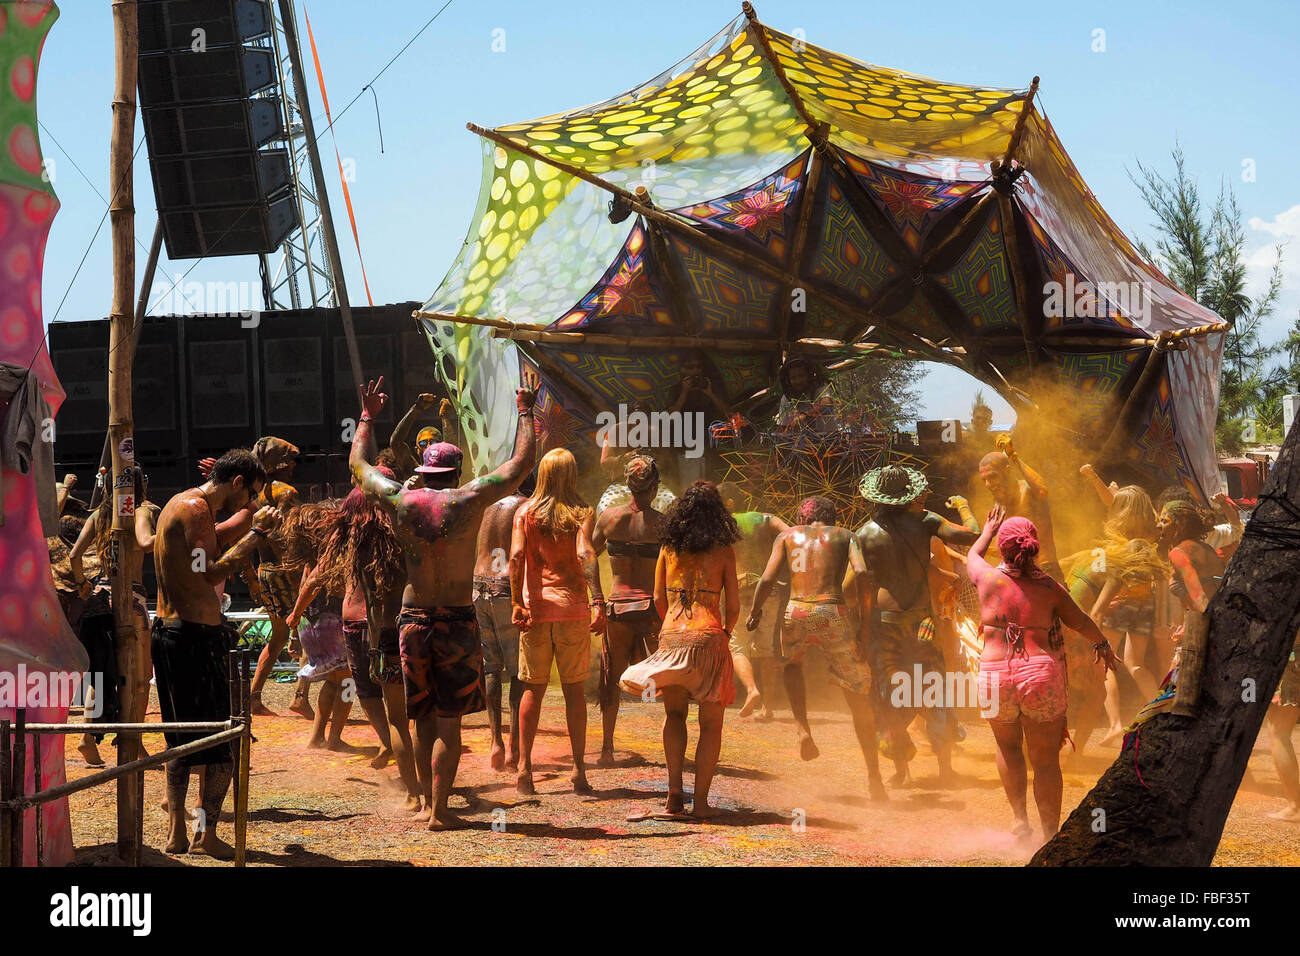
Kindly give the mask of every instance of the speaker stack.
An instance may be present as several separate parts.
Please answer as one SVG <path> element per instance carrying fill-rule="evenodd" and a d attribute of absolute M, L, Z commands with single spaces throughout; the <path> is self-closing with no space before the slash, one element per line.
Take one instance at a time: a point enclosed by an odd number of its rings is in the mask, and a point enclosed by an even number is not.
<path fill-rule="evenodd" d="M 266 0 L 138 0 L 139 46 L 138 89 L 156 199 L 169 259 L 272 253 L 298 224 L 288 149 L 268 145 L 285 141 L 274 49 L 255 43 L 272 35 L 271 12 Z"/>

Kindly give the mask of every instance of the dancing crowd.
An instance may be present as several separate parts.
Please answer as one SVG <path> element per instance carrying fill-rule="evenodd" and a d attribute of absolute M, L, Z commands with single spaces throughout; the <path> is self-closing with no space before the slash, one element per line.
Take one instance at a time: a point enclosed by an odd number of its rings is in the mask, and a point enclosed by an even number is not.
<path fill-rule="evenodd" d="M 142 721 L 152 672 L 163 721 L 216 721 L 231 716 L 226 656 L 239 638 L 223 613 L 226 581 L 240 574 L 272 624 L 251 686 L 254 715 L 270 714 L 260 697 L 274 666 L 291 640 L 301 659 L 292 711 L 313 720 L 308 747 L 352 751 L 341 735 L 356 701 L 381 743 L 373 767 L 395 764 L 408 811 L 434 831 L 467 825 L 449 802 L 462 753 L 462 720 L 486 710 L 492 770 L 513 773 L 519 793 L 534 794 L 533 748 L 553 668 L 558 674 L 572 759 L 571 788 L 588 793 L 586 686 L 598 637 L 601 744 L 595 768 L 615 767 L 617 719 L 624 694 L 662 703 L 667 799 L 663 808 L 637 818 L 700 819 L 717 814 L 709 791 L 723 745 L 724 716 L 742 691 L 739 717 L 769 718 L 780 684 L 793 717 L 797 752 L 804 761 L 819 757 L 808 718 L 804 663 L 814 651 L 843 695 L 865 764 L 867 793 L 875 801 L 913 783 L 913 724 L 924 728 L 942 787 L 961 787 L 951 756 L 965 736 L 956 702 L 898 693 L 902 680 L 975 670 L 1017 836 L 1032 843 L 1048 840 L 1060 825 L 1063 747 L 1074 760 L 1099 729 L 1101 745 L 1117 744 L 1174 702 L 1180 639 L 1212 600 L 1242 529 L 1235 505 L 1220 495 L 1221 524 L 1181 489 L 1169 488 L 1154 502 L 1140 486 L 1107 484 L 1089 465 L 1081 469 L 1107 510 L 1092 547 L 1058 555 L 1049 488 L 1004 434 L 995 438 L 978 416 L 966 441 L 971 493 L 990 499 L 983 524 L 962 494 L 945 500 L 957 522 L 927 508 L 930 486 L 924 473 L 898 464 L 872 469 L 859 482 L 874 517 L 857 529 L 841 527 L 835 502 L 812 496 L 784 518 L 758 509 L 739 486 L 684 473 L 680 497 L 664 488 L 657 449 L 602 447 L 600 464 L 611 483 L 594 508 L 581 496 L 578 461 L 561 447 L 537 457 L 533 380 L 516 390 L 517 432 L 509 460 L 466 483 L 447 403 L 411 447 L 406 436 L 436 400 L 422 395 L 380 450 L 374 424 L 387 403 L 382 381 L 367 383 L 349 461 L 353 488 L 343 500 L 303 501 L 291 482 L 299 450 L 275 436 L 202 462 L 205 482 L 153 506 L 144 476 L 137 490 L 134 615 L 151 648 L 135 675 L 116 674 L 107 578 L 116 557 L 105 503 L 81 524 L 69 516 L 51 546 L 52 568 L 65 609 L 97 668 L 112 676 L 102 720 Z M 218 745 L 167 764 L 168 851 L 232 855 L 215 831 L 234 770 L 231 747 Z M 1288 805 L 1277 817 L 1300 823 L 1300 781 L 1290 737 L 1300 711 L 1300 668 L 1295 651 L 1267 716 L 1272 750 Z M 690 796 L 684 780 L 690 702 L 697 704 L 698 734 Z M 152 552 L 157 581 L 156 614 L 149 625 L 143 582 L 143 554 Z M 1148 703 L 1132 713 L 1122 707 L 1121 668 Z M 192 840 L 186 791 L 199 772 L 199 824 Z M 114 688 L 133 681 L 133 714 L 113 711 Z M 77 748 L 89 765 L 102 764 L 92 729 Z M 674 401 L 684 407 L 709 384 L 695 375 Z M 782 411 L 803 421 L 818 416 L 820 398 Z M 1026 804 L 1030 769 L 1039 827 L 1035 835 Z M 199 736 L 168 732 L 170 748 Z M 893 766 L 887 787 L 880 758 Z"/>

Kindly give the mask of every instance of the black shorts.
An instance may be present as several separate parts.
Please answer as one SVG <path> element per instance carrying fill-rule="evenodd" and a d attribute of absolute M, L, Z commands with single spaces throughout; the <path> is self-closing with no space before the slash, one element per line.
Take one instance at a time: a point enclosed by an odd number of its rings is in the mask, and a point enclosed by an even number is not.
<path fill-rule="evenodd" d="M 225 722 L 232 716 L 228 664 L 229 651 L 239 638 L 229 625 L 210 625 L 171 620 L 155 619 L 152 627 L 151 650 L 162 720 L 166 722 Z M 180 766 L 187 767 L 234 763 L 233 742 L 228 742 L 179 758 Z M 175 748 L 213 734 L 215 730 L 198 732 L 164 732 L 168 747 Z"/>
<path fill-rule="evenodd" d="M 370 648 L 368 636 L 368 620 L 344 620 L 342 626 L 349 665 L 356 688 L 357 697 L 361 699 L 376 699 L 382 697 L 382 688 L 370 678 Z M 382 629 L 380 637 L 380 676 L 383 684 L 398 685 L 403 683 L 398 632 L 395 627 Z"/>

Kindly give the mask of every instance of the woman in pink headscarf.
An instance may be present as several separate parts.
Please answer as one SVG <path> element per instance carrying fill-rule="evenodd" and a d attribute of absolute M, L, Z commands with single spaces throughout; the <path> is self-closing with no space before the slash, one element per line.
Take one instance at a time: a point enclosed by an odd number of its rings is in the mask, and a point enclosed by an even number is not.
<path fill-rule="evenodd" d="M 1097 659 L 1113 669 L 1116 662 L 1114 652 L 1094 622 L 1072 600 L 1068 591 L 1038 566 L 1039 541 L 1035 524 L 1023 517 L 1006 518 L 1002 507 L 995 507 L 967 556 L 968 574 L 980 596 L 983 643 L 979 678 L 981 704 L 996 739 L 999 774 L 1016 819 L 1012 832 L 1024 840 L 1032 836 L 1026 810 L 1027 772 L 1021 741 L 1026 742 L 1034 773 L 1034 794 L 1042 827 L 1044 843 L 1058 830 L 1063 786 L 1058 754 L 1066 738 L 1067 675 L 1061 627 L 1066 626 L 1090 639 Z M 994 568 L 984 558 L 994 534 L 1003 563 Z"/>

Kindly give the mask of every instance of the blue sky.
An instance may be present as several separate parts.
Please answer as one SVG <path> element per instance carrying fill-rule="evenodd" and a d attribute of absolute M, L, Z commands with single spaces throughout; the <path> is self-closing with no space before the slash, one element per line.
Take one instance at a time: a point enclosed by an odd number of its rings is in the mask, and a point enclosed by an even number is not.
<path fill-rule="evenodd" d="M 1016 88 L 1041 75 L 1041 102 L 1090 187 L 1123 229 L 1135 239 L 1151 236 L 1151 218 L 1127 174 L 1137 160 L 1168 172 L 1170 149 L 1178 139 L 1208 204 L 1223 183 L 1236 191 L 1247 225 L 1253 288 L 1263 287 L 1276 243 L 1300 237 L 1300 188 L 1297 178 L 1300 130 L 1293 98 L 1300 86 L 1300 5 L 1286 2 L 1112 2 L 1023 6 L 998 13 L 983 5 L 966 3 L 866 4 L 835 0 L 757 0 L 759 18 L 789 33 L 801 27 L 808 41 L 869 62 L 956 82 Z M 480 174 L 480 147 L 464 122 L 495 126 L 582 106 L 613 96 L 653 76 L 691 51 L 739 12 L 739 3 L 702 0 L 629 6 L 582 0 L 492 3 L 457 0 L 376 82 L 380 119 L 369 91 L 338 120 L 338 113 L 439 7 L 443 0 L 311 0 L 307 4 L 335 116 L 339 150 L 356 173 L 350 184 L 370 286 L 376 303 L 424 299 L 436 288 L 462 243 L 473 211 Z M 53 161 L 54 186 L 63 206 L 51 230 L 44 272 L 45 319 L 50 321 L 66 293 L 59 320 L 106 316 L 111 298 L 110 230 L 105 222 L 74 284 L 68 286 L 106 207 L 110 126 L 113 68 L 112 20 L 107 0 L 65 0 L 45 47 L 38 84 L 43 154 Z M 925 417 L 966 417 L 978 383 L 954 370 L 933 366 L 922 398 Z M 366 301 L 327 136 L 322 151 L 353 304 Z M 1300 313 L 1300 241 L 1285 254 L 1286 286 L 1268 334 L 1276 335 Z M 186 281 L 258 281 L 256 258 L 228 258 L 202 261 Z M 137 232 L 146 246 L 154 224 L 152 185 L 143 147 L 136 163 Z M 158 275 L 170 282 L 193 264 L 163 258 Z M 1000 422 L 1007 407 L 985 388 Z M 1243 161 L 1253 160 L 1255 180 L 1243 181 Z M 319 91 L 310 83 L 315 116 L 322 113 Z M 493 41 L 503 29 L 505 50 L 493 52 Z"/>

